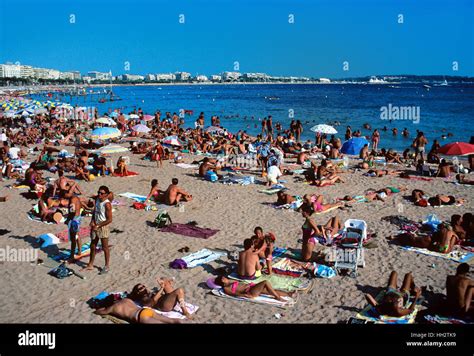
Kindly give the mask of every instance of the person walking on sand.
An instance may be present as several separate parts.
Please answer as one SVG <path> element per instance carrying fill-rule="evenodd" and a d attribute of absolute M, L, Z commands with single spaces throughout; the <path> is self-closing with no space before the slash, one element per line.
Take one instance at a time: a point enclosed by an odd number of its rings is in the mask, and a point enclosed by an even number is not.
<path fill-rule="evenodd" d="M 90 260 L 88 264 L 84 269 L 87 270 L 92 270 L 94 266 L 94 260 L 96 252 L 96 247 L 100 238 L 102 247 L 104 251 L 105 259 L 105 266 L 101 269 L 100 274 L 106 274 L 109 270 L 110 253 L 108 241 L 110 230 L 110 225 L 112 222 L 112 205 L 108 198 L 110 191 L 107 186 L 100 186 L 95 202 L 93 214 L 90 225 L 91 229 L 91 233 Z"/>
<path fill-rule="evenodd" d="M 415 154 L 414 161 L 416 162 L 418 155 L 420 155 L 420 159 L 424 161 L 424 157 L 425 147 L 426 146 L 428 142 L 423 132 L 419 131 L 416 138 L 413 142 L 412 146 L 415 148 Z"/>

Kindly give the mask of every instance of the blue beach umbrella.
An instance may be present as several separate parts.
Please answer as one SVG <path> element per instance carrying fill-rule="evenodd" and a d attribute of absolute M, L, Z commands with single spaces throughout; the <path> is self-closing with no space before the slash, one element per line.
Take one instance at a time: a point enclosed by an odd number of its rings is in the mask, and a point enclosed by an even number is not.
<path fill-rule="evenodd" d="M 360 151 L 364 146 L 365 145 L 370 143 L 365 138 L 361 137 L 353 137 L 347 141 L 344 142 L 342 147 L 341 150 L 342 153 L 352 155 L 357 155 L 361 152 Z"/>

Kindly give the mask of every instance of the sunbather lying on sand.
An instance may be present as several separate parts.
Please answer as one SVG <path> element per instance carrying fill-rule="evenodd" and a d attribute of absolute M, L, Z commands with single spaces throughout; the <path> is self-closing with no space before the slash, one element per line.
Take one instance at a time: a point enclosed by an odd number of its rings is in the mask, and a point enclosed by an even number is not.
<path fill-rule="evenodd" d="M 462 317 L 467 316 L 474 316 L 474 310 L 473 296 L 474 290 L 474 281 L 468 276 L 470 267 L 467 263 L 461 263 L 457 268 L 456 275 L 447 277 L 446 282 L 447 298 L 447 302 L 449 310 L 453 315 Z"/>
<path fill-rule="evenodd" d="M 156 313 L 153 309 L 145 306 L 141 307 L 136 304 L 134 300 L 133 301 L 130 296 L 128 297 L 116 302 L 110 306 L 97 309 L 94 313 L 100 315 L 111 315 L 133 323 L 151 324 L 166 323 L 180 323 L 179 320 L 168 318 Z M 144 287 L 141 285 L 136 285 L 134 289 L 138 287 Z"/>
<path fill-rule="evenodd" d="M 284 205 L 294 203 L 292 202 L 296 201 L 296 198 L 280 190 L 280 191 L 277 192 L 277 200 L 276 205 Z"/>
<path fill-rule="evenodd" d="M 474 185 L 474 180 L 469 180 L 465 179 L 465 176 L 461 174 L 457 174 L 456 177 L 457 180 L 459 184 L 461 184 Z"/>
<path fill-rule="evenodd" d="M 388 239 L 396 242 L 403 246 L 408 246 L 420 248 L 425 248 L 435 252 L 442 253 L 450 253 L 458 241 L 458 236 L 454 232 L 451 226 L 448 226 L 444 224 L 441 224 L 438 229 L 432 236 L 428 235 L 424 235 L 420 236 L 414 235 L 407 233 L 399 235 L 395 237 L 388 237 Z"/>
<path fill-rule="evenodd" d="M 144 285 L 140 284 L 135 286 L 129 296 L 134 301 L 140 305 L 147 307 L 158 309 L 161 311 L 166 312 L 172 311 L 177 304 L 181 307 L 183 314 L 189 319 L 193 318 L 187 309 L 184 299 L 185 297 L 183 288 L 173 289 L 173 281 L 169 279 L 157 279 L 161 287 L 161 290 L 155 293 L 151 293 Z"/>
<path fill-rule="evenodd" d="M 311 195 L 307 194 L 303 196 L 303 203 L 299 209 L 297 210 L 301 210 L 305 208 L 311 208 L 313 212 L 320 213 L 332 208 L 336 207 L 340 207 L 344 206 L 344 203 L 340 202 L 339 202 L 332 204 L 324 204 L 323 202 L 324 198 L 323 195 L 315 195 L 317 194 Z"/>
<path fill-rule="evenodd" d="M 247 284 L 236 281 L 232 281 L 224 276 L 220 276 L 215 279 L 215 284 L 222 287 L 225 293 L 231 296 L 250 298 L 255 298 L 263 294 L 271 296 L 280 301 L 285 301 L 281 296 L 286 296 L 293 297 L 294 292 L 289 293 L 289 292 L 278 291 L 274 290 L 269 281 L 263 281 L 257 284 L 252 284 L 254 283 Z"/>
<path fill-rule="evenodd" d="M 395 317 L 401 317 L 412 313 L 416 307 L 416 303 L 421 294 L 421 289 L 415 286 L 412 274 L 408 273 L 405 275 L 401 289 L 398 289 L 397 284 L 398 275 L 396 271 L 392 271 L 389 278 L 386 292 L 383 297 L 383 299 L 379 304 L 371 294 L 365 294 L 366 299 L 370 305 L 372 305 L 380 315 Z M 410 293 L 414 293 L 415 298 L 409 307 L 405 308 L 404 306 L 410 297 Z"/>
<path fill-rule="evenodd" d="M 392 176 L 395 176 L 400 174 L 403 171 L 399 171 L 379 170 L 369 170 L 368 172 L 363 175 L 365 175 L 373 177 Z"/>

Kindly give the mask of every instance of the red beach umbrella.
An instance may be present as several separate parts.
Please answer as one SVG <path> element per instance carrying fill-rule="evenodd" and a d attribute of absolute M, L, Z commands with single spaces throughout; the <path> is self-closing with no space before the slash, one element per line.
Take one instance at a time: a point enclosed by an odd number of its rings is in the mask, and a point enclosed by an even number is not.
<path fill-rule="evenodd" d="M 453 142 L 455 143 L 450 143 L 443 146 L 438 150 L 438 153 L 445 155 L 456 156 L 462 156 L 472 154 L 474 154 L 474 145 L 472 144 L 467 143 L 463 142 Z"/>

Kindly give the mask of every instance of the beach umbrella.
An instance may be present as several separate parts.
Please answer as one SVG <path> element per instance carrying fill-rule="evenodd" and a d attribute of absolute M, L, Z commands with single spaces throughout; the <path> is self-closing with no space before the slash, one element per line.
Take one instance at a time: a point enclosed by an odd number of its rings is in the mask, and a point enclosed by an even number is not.
<path fill-rule="evenodd" d="M 117 125 L 115 121 L 108 117 L 101 117 L 94 122 L 107 125 L 111 125 L 113 126 Z"/>
<path fill-rule="evenodd" d="M 94 140 L 102 140 L 114 138 L 122 136 L 121 135 L 121 131 L 115 128 L 109 127 L 101 127 L 103 128 L 98 128 L 93 130 L 91 134 L 91 139 Z"/>
<path fill-rule="evenodd" d="M 131 119 L 137 119 L 140 117 L 138 115 L 134 114 L 130 114 L 129 117 Z"/>
<path fill-rule="evenodd" d="M 151 129 L 146 126 L 141 124 L 138 124 L 132 127 L 132 129 L 133 131 L 141 133 L 147 133 L 151 131 Z"/>
<path fill-rule="evenodd" d="M 146 121 L 150 121 L 154 119 L 154 116 L 150 115 L 144 115 L 142 120 Z"/>
<path fill-rule="evenodd" d="M 118 145 L 114 145 L 110 144 L 102 147 L 94 152 L 96 153 L 103 154 L 108 154 L 117 153 L 128 152 L 128 149 L 125 147 Z"/>
<path fill-rule="evenodd" d="M 360 151 L 364 146 L 365 145 L 370 143 L 365 138 L 361 137 L 353 137 L 347 141 L 344 142 L 341 149 L 341 152 L 345 154 L 353 155 L 357 155 L 361 152 Z"/>
<path fill-rule="evenodd" d="M 177 146 L 181 146 L 181 144 L 178 139 L 177 136 L 167 136 L 169 137 L 165 137 L 162 141 L 163 144 L 165 144 Z"/>
<path fill-rule="evenodd" d="M 225 131 L 221 128 L 216 126 L 211 126 L 207 128 L 206 127 L 205 132 L 212 133 L 222 134 Z"/>
<path fill-rule="evenodd" d="M 440 154 L 452 156 L 463 156 L 467 155 L 474 154 L 474 145 L 472 144 L 467 143 L 463 142 L 453 142 L 455 143 L 450 143 L 443 146 L 438 150 L 439 155 Z"/>
<path fill-rule="evenodd" d="M 314 132 L 318 132 L 320 133 L 333 135 L 331 134 L 337 134 L 337 130 L 333 127 L 329 125 L 323 124 L 320 124 L 313 126 L 310 130 Z"/>

